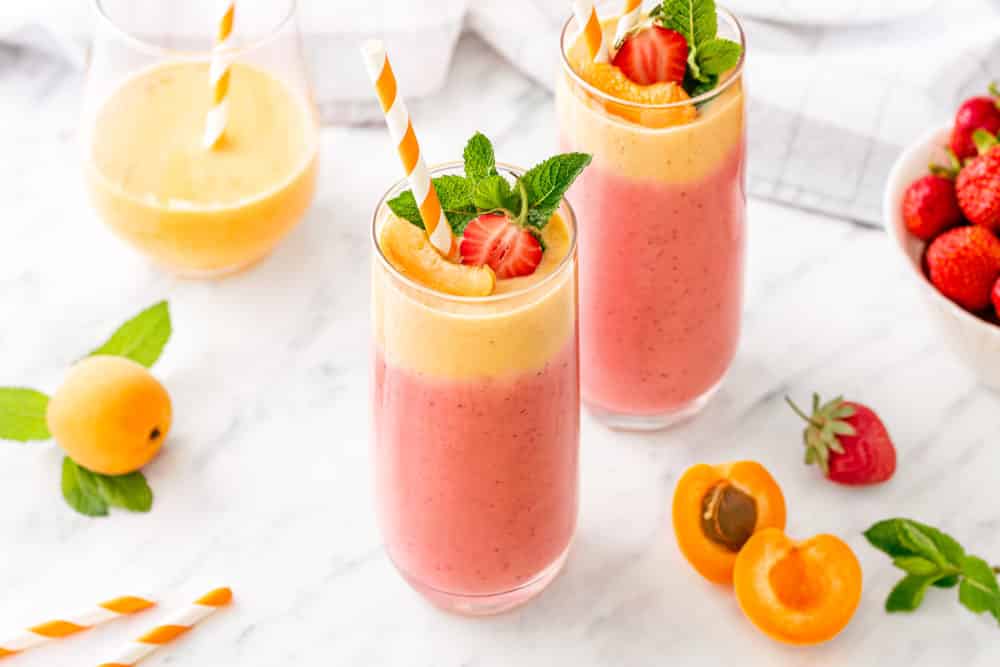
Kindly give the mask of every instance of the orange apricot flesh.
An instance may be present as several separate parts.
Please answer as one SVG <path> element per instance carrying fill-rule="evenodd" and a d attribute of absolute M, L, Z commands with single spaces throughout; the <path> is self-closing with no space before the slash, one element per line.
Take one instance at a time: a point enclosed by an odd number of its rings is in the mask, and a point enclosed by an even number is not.
<path fill-rule="evenodd" d="M 741 609 L 751 622 L 768 636 L 785 643 L 799 645 L 812 645 L 830 640 L 845 628 L 856 611 L 862 593 L 862 570 L 857 557 L 848 545 L 833 535 L 822 534 L 800 542 L 794 541 L 777 528 L 762 530 L 749 539 L 738 555 L 734 571 L 735 592 Z"/>
<path fill-rule="evenodd" d="M 785 529 L 786 509 L 784 497 L 775 480 L 761 464 L 750 460 L 720 465 L 696 464 L 683 474 L 676 487 L 672 506 L 673 524 L 678 545 L 686 559 L 705 578 L 715 583 L 728 584 L 733 581 L 733 571 L 738 553 L 748 539 L 757 532 L 769 528 Z"/>

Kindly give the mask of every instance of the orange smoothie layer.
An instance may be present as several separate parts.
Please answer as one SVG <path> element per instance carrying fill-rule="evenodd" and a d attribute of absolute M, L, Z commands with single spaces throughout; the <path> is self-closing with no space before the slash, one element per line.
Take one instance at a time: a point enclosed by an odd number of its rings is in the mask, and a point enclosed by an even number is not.
<path fill-rule="evenodd" d="M 558 76 L 557 115 L 562 135 L 576 137 L 575 145 L 584 147 L 592 154 L 595 166 L 625 178 L 646 179 L 676 184 L 698 181 L 715 172 L 742 141 L 744 122 L 744 105 L 741 79 L 730 82 L 723 76 L 720 86 L 726 88 L 709 102 L 701 105 L 692 121 L 667 127 L 647 127 L 608 111 L 604 102 L 565 73 Z M 587 70 L 588 56 L 583 39 L 579 39 L 568 49 L 567 58 L 576 73 L 583 76 Z M 608 20 L 603 23 L 606 40 L 614 40 L 615 20 Z"/>
<path fill-rule="evenodd" d="M 572 247 L 572 232 L 562 215 L 556 214 L 540 234 L 547 249 L 533 275 L 497 280 L 493 297 L 440 300 L 448 295 L 430 294 L 394 279 L 380 262 L 376 261 L 373 270 L 373 301 L 376 346 L 384 351 L 386 364 L 416 373 L 451 379 L 512 376 L 540 369 L 564 350 L 576 332 L 576 269 L 565 270 L 564 262 Z M 420 235 L 424 232 L 387 212 L 378 229 L 384 230 L 387 223 L 407 225 Z M 546 286 L 537 290 L 529 289 L 542 283 Z"/>
<path fill-rule="evenodd" d="M 110 95 L 96 116 L 89 147 L 88 182 L 91 195 L 99 213 L 113 231 L 163 265 L 181 272 L 210 273 L 240 268 L 261 259 L 302 218 L 315 192 L 318 141 L 314 116 L 309 104 L 282 82 L 262 70 L 240 62 L 232 66 L 229 96 L 229 118 L 224 135 L 215 149 L 207 149 L 201 144 L 210 103 L 208 63 L 179 62 L 159 65 L 135 75 Z"/>

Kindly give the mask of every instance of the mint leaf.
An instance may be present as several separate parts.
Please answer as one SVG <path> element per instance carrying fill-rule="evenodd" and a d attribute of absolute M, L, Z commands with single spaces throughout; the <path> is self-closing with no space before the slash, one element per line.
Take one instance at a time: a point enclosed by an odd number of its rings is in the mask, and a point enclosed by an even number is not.
<path fill-rule="evenodd" d="M 492 176 L 498 175 L 495 166 L 495 156 L 493 146 L 487 137 L 478 131 L 467 143 L 463 153 L 465 173 L 467 178 L 476 181 Z"/>
<path fill-rule="evenodd" d="M 959 568 L 965 555 L 964 549 L 954 538 L 933 527 L 909 519 L 895 518 L 877 522 L 863 534 L 873 546 L 895 558 L 903 556 L 920 556 L 932 561 Z"/>
<path fill-rule="evenodd" d="M 889 555 L 893 557 L 909 556 L 916 555 L 903 545 L 900 535 L 899 524 L 904 519 L 888 519 L 876 523 L 863 533 L 871 545 Z"/>
<path fill-rule="evenodd" d="M 512 191 L 509 183 L 503 176 L 493 175 L 480 180 L 476 185 L 473 195 L 474 206 L 478 209 L 487 211 L 494 210 L 504 210 L 510 212 L 519 206 L 514 206 L 516 198 Z"/>
<path fill-rule="evenodd" d="M 717 33 L 717 20 L 716 9 L 714 0 L 664 0 L 656 14 L 657 19 L 663 27 L 682 33 L 688 43 L 689 51 L 696 51 L 703 42 L 713 39 Z"/>
<path fill-rule="evenodd" d="M 542 230 L 559 206 L 566 192 L 575 180 L 590 163 L 593 158 L 587 153 L 568 153 L 554 156 L 537 165 L 521 176 L 517 183 L 525 189 L 528 208 L 526 224 Z"/>
<path fill-rule="evenodd" d="M 926 576 L 940 573 L 940 566 L 934 562 L 918 556 L 901 556 L 893 560 L 893 564 L 909 574 L 921 576 Z"/>
<path fill-rule="evenodd" d="M 916 554 L 924 557 L 938 564 L 944 564 L 948 561 L 941 552 L 931 537 L 924 531 L 922 526 L 909 520 L 902 520 L 899 525 L 900 531 L 900 538 L 904 546 Z"/>
<path fill-rule="evenodd" d="M 702 76 L 718 76 L 731 69 L 738 63 L 742 49 L 740 45 L 735 42 L 725 39 L 713 38 L 700 45 L 698 49 L 697 62 Z"/>
<path fill-rule="evenodd" d="M 991 612 L 995 615 L 1000 614 L 1000 586 L 997 581 L 997 577 L 988 563 L 979 557 L 967 555 L 962 564 L 962 572 L 964 576 L 959 588 L 959 600 L 966 608 L 975 613 Z"/>
<path fill-rule="evenodd" d="M 47 424 L 46 416 L 49 397 L 43 393 L 35 390 L 24 388 L 2 387 L 0 391 L 0 438 L 22 442 L 45 440 L 51 437 Z"/>
<path fill-rule="evenodd" d="M 894 587 L 886 601 L 885 606 L 886 611 L 891 613 L 914 611 L 921 603 L 927 588 L 933 580 L 933 576 L 920 576 L 911 574 L 905 577 Z"/>
<path fill-rule="evenodd" d="M 416 203 L 415 198 L 411 190 L 406 190 L 394 198 L 387 201 L 389 208 L 397 217 L 408 221 L 421 229 L 425 228 L 421 217 L 419 208 Z"/>
<path fill-rule="evenodd" d="M 94 517 L 107 515 L 111 506 L 118 507 L 135 512 L 147 512 L 152 508 L 153 494 L 142 473 L 137 471 L 129 474 L 114 476 L 103 475 L 89 471 L 76 463 L 68 457 L 63 458 L 61 487 L 64 498 L 71 507 L 83 515 Z"/>
<path fill-rule="evenodd" d="M 960 576 L 956 574 L 942 577 L 934 581 L 932 585 L 936 587 L 945 589 L 955 587 L 960 581 Z"/>
<path fill-rule="evenodd" d="M 168 302 L 162 301 L 143 311 L 118 328 L 103 345 L 91 352 L 89 356 L 100 355 L 110 355 L 128 358 L 148 368 L 156 362 L 172 333 Z"/>

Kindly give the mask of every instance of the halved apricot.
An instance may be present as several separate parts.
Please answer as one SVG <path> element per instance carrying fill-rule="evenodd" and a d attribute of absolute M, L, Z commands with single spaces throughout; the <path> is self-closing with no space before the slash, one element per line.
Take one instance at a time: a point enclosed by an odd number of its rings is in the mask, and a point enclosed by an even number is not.
<path fill-rule="evenodd" d="M 673 499 L 673 524 L 679 548 L 690 563 L 704 578 L 717 583 L 731 583 L 737 554 L 751 536 L 761 530 L 768 528 L 784 529 L 786 518 L 785 499 L 775 480 L 761 464 L 750 460 L 720 465 L 698 464 L 688 469 L 678 482 Z"/>
<path fill-rule="evenodd" d="M 862 571 L 859 561 L 849 546 L 834 535 L 822 534 L 800 542 L 792 540 L 776 527 L 756 533 L 744 546 L 737 558 L 734 573 L 735 592 L 740 606 L 744 613 L 762 632 L 779 641 L 791 644 L 810 645 L 827 641 L 839 633 L 850 621 L 859 603 L 862 590 Z"/>

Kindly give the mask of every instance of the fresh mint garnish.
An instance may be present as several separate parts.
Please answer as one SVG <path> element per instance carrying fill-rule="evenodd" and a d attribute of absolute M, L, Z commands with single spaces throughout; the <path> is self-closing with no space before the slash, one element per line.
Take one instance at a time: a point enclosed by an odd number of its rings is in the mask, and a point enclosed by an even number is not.
<path fill-rule="evenodd" d="M 111 476 L 94 473 L 80 466 L 68 457 L 63 457 L 61 486 L 63 497 L 70 506 L 78 512 L 90 517 L 107 516 L 110 507 L 117 507 L 135 512 L 147 512 L 152 508 L 153 494 L 144 476 L 138 471 L 123 475 Z"/>
<path fill-rule="evenodd" d="M 664 0 L 650 12 L 650 17 L 662 27 L 679 32 L 688 43 L 688 63 L 683 85 L 686 92 L 693 98 L 716 87 L 719 76 L 737 64 L 743 49 L 738 43 L 717 37 L 718 26 L 715 0 Z"/>
<path fill-rule="evenodd" d="M 172 329 L 168 305 L 166 301 L 162 301 L 146 309 L 119 327 L 103 345 L 91 352 L 89 356 L 101 355 L 122 356 L 149 368 L 157 361 L 172 333 Z"/>
<path fill-rule="evenodd" d="M 1000 586 L 997 579 L 997 571 L 981 558 L 967 554 L 964 548 L 952 537 L 933 527 L 906 518 L 895 518 L 878 522 L 863 533 L 870 543 L 893 558 L 893 564 L 906 573 L 890 593 L 885 604 L 887 612 L 909 612 L 919 607 L 929 586 L 951 588 L 958 586 L 960 603 L 975 614 L 990 612 L 1000 623 Z"/>
<path fill-rule="evenodd" d="M 32 389 L 1 387 L 0 392 L 0 439 L 24 442 L 50 439 L 51 435 L 47 426 L 46 413 L 49 399 L 46 394 Z"/>
<path fill-rule="evenodd" d="M 591 160 L 591 155 L 580 153 L 560 154 L 546 160 L 525 173 L 513 184 L 497 172 L 493 146 L 487 137 L 477 132 L 468 142 L 463 152 L 465 176 L 449 175 L 434 178 L 433 183 L 446 216 L 455 235 L 460 237 L 470 220 L 487 213 L 502 212 L 519 225 L 541 231 L 558 208 L 567 190 Z M 395 215 L 423 229 L 419 208 L 411 191 L 407 190 L 386 203 Z"/>

